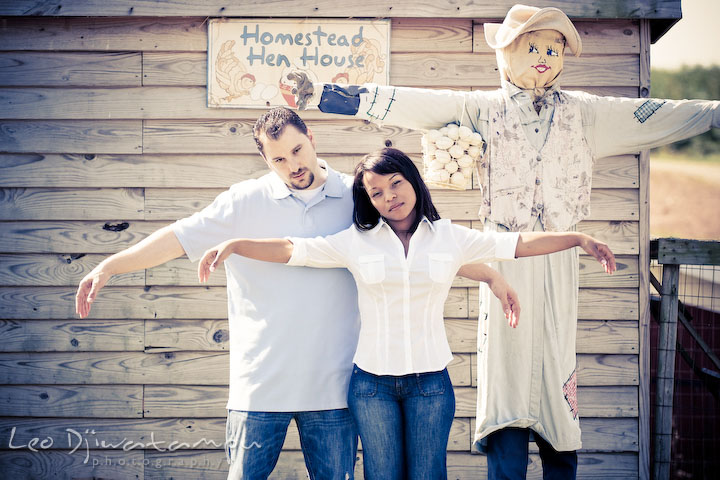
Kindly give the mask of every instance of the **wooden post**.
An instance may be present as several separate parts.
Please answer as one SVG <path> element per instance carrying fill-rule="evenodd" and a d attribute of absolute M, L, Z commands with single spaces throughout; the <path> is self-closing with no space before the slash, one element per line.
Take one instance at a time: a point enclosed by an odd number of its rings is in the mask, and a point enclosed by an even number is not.
<path fill-rule="evenodd" d="M 654 439 L 655 450 L 654 455 L 653 478 L 657 480 L 669 480 L 671 453 L 673 396 L 674 390 L 674 375 L 677 331 L 679 264 L 664 264 L 663 269 L 663 278 L 662 283 L 658 348 L 657 383 L 655 428 Z"/>

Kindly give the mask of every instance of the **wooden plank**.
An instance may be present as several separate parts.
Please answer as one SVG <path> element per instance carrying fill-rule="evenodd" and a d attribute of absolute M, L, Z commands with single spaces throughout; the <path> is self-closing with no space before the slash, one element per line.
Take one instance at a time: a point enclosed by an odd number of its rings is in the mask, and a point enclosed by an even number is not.
<path fill-rule="evenodd" d="M 638 254 L 638 222 L 622 221 L 591 221 L 585 220 L 578 223 L 578 231 L 589 234 L 599 240 L 606 242 L 616 255 L 627 254 Z"/>
<path fill-rule="evenodd" d="M 143 151 L 147 153 L 224 153 L 254 153 L 256 147 L 251 134 L 252 122 L 213 120 L 204 121 L 146 120 L 143 126 Z M 344 122 L 315 122 L 310 125 L 318 145 L 322 145 L 322 152 L 364 154 L 375 149 L 392 146 L 413 154 L 420 151 L 420 132 L 398 127 L 379 127 L 351 120 Z"/>
<path fill-rule="evenodd" d="M 487 18 L 502 19 L 515 0 L 490 1 L 486 0 L 460 5 L 452 1 L 409 0 L 397 1 L 390 8 L 383 0 L 371 0 L 358 4 L 339 4 L 335 2 L 309 2 L 305 0 L 284 0 L 273 2 L 254 1 L 250 3 L 230 4 L 221 0 L 210 0 L 200 3 L 188 2 L 184 0 L 167 0 L 159 4 L 154 0 L 126 0 L 113 2 L 109 5 L 101 0 L 88 0 L 80 2 L 65 2 L 61 0 L 47 0 L 40 3 L 33 0 L 18 0 L 0 3 L 0 15 L 17 16 L 123 16 L 144 16 L 179 17 L 185 16 L 272 17 L 386 17 L 391 14 L 395 17 Z M 573 0 L 557 0 L 552 4 L 572 18 L 681 18 L 680 2 L 676 0 L 649 1 L 645 0 L 631 0 L 623 2 L 604 0 L 590 4 L 579 3 Z"/>
<path fill-rule="evenodd" d="M 638 160 L 636 155 L 622 155 L 597 159 L 594 164 L 592 184 L 594 188 L 639 188 L 638 171 Z"/>
<path fill-rule="evenodd" d="M 582 40 L 582 55 L 639 54 L 640 50 L 639 22 L 635 20 L 617 19 L 619 20 L 589 21 L 577 21 L 573 22 Z M 485 40 L 483 22 L 475 21 L 473 27 L 473 53 L 494 53 Z M 566 53 L 566 59 L 572 54 Z"/>
<path fill-rule="evenodd" d="M 75 120 L 39 120 L 35 121 L 11 120 L 2 120 L 0 124 L 0 152 L 17 153 L 61 153 L 65 152 L 80 153 L 126 153 L 142 153 L 142 120 L 107 120 L 103 121 Z"/>
<path fill-rule="evenodd" d="M 662 264 L 703 265 L 720 265 L 720 242 L 716 241 L 706 241 L 686 239 L 666 238 L 658 239 L 658 263 Z"/>
<path fill-rule="evenodd" d="M 80 385 L 101 384 L 115 385 L 122 384 L 191 385 L 201 383 L 205 385 L 226 385 L 228 376 L 228 352 L 169 352 L 159 353 L 137 352 L 89 352 L 31 353 L 22 353 L 4 353 L 0 359 L 0 384 L 26 385 L 49 384 L 76 384 Z M 456 354 L 448 366 L 450 377 L 454 385 L 463 386 L 470 385 L 470 354 Z"/>
<path fill-rule="evenodd" d="M 577 330 L 577 353 L 638 354 L 638 347 L 637 321 L 613 321 L 579 320 Z M 477 351 L 477 322 L 474 318 L 469 320 L 461 319 L 447 319 L 445 323 L 446 333 L 452 352 L 473 353 Z M 525 320 L 521 313 L 520 322 L 520 328 Z"/>
<path fill-rule="evenodd" d="M 589 320 L 638 320 L 638 306 L 637 289 L 627 288 L 581 288 L 579 292 L 578 307 L 578 315 L 580 319 Z M 468 298 L 470 307 L 469 318 L 476 318 L 479 313 L 478 308 L 479 297 L 476 289 L 469 289 Z"/>
<path fill-rule="evenodd" d="M 3 222 L 3 242 L 0 242 L 0 250 L 4 253 L 46 253 L 71 254 L 92 253 L 114 253 L 138 242 L 156 230 L 165 226 L 169 222 L 125 222 L 121 219 L 104 222 L 91 221 L 41 222 Z"/>
<path fill-rule="evenodd" d="M 140 287 L 117 286 L 104 288 L 94 303 L 89 319 L 141 319 L 145 318 L 168 319 L 227 319 L 226 291 L 223 286 L 178 287 L 174 286 Z M 74 287 L 0 287 L 0 299 L 5 307 L 3 317 L 7 319 L 65 319 L 74 317 Z M 579 318 L 587 320 L 638 320 L 637 289 L 602 289 L 581 289 L 579 297 Z M 449 318 L 478 318 L 478 291 L 474 288 L 452 288 L 444 307 L 444 317 Z"/>
<path fill-rule="evenodd" d="M 14 385 L 10 386 L 2 385 L 0 389 L 0 415 L 6 417 L 81 417 L 104 418 L 141 418 L 143 414 L 143 385 L 94 385 L 90 386 L 80 385 Z"/>
<path fill-rule="evenodd" d="M 264 112 L 258 109 L 244 109 L 240 112 L 236 109 L 208 108 L 206 86 L 144 86 L 125 88 L 62 88 L 0 88 L 0 105 L 5 119 L 41 119 L 50 120 L 78 118 L 104 120 L 108 118 L 121 119 L 243 119 L 253 122 Z M 579 89 L 597 95 L 626 96 L 636 96 L 637 87 L 586 87 Z M 325 114 L 316 109 L 303 111 L 302 116 L 306 121 L 335 119 L 339 121 L 348 120 L 347 116 Z M 456 89 L 470 91 L 470 86 L 463 86 Z"/>
<path fill-rule="evenodd" d="M 608 275 L 604 272 L 603 267 L 596 259 L 587 255 L 581 255 L 579 268 L 580 276 L 580 287 L 608 287 L 612 288 L 631 287 L 637 288 L 639 283 L 638 272 L 638 261 L 637 256 L 623 255 L 616 256 L 616 260 L 617 270 L 612 275 Z"/>
<path fill-rule="evenodd" d="M 32 480 L 44 478 L 51 478 L 59 480 L 69 480 L 93 478 L 104 478 L 116 480 L 144 480 L 144 452 L 136 450 L 128 451 L 91 450 L 87 451 L 82 447 L 72 452 L 72 447 L 66 451 L 58 450 L 45 450 L 39 449 L 39 442 L 34 448 L 39 451 L 21 450 L 0 450 L 0 470 L 6 478 L 11 478 L 17 480 Z M 45 440 L 46 436 L 40 436 L 40 440 Z"/>
<path fill-rule="evenodd" d="M 101 18 L 26 17 L 7 19 L 0 25 L 0 51 L 15 50 L 88 51 L 159 51 L 163 50 L 184 51 L 207 51 L 207 21 L 206 17 L 188 18 L 149 18 L 135 17 Z"/>
<path fill-rule="evenodd" d="M 431 52 L 472 52 L 473 28 L 471 19 L 408 18 L 392 18 L 390 48 L 391 52 L 412 52 L 416 51 Z"/>
<path fill-rule="evenodd" d="M 499 87 L 500 81 L 497 71 L 495 54 L 457 53 L 432 53 L 391 53 L 390 63 L 393 67 L 390 73 L 390 84 L 398 86 L 421 87 L 464 87 L 471 85 L 478 87 Z M 614 55 L 610 56 L 582 56 L 578 58 L 566 56 L 563 74 L 564 85 L 603 86 L 630 86 L 637 87 L 639 80 L 638 59 L 637 55 Z M 207 54 L 200 52 L 148 52 L 143 55 L 143 85 L 156 86 L 205 86 L 207 81 Z"/>
<path fill-rule="evenodd" d="M 608 275 L 604 272 L 600 263 L 592 257 L 584 254 L 579 256 L 580 287 L 608 287 L 612 288 L 633 287 L 638 287 L 638 267 L 637 256 L 631 255 L 620 255 L 616 256 L 617 271 L 612 275 Z M 478 287 L 479 282 L 456 276 L 452 286 L 456 287 Z M 178 269 L 182 269 L 183 265 L 173 264 L 171 268 Z M 192 281 L 193 277 L 188 274 L 186 281 Z M 181 278 L 177 273 L 174 277 L 177 281 Z M 169 272 L 164 275 L 169 275 Z"/>
<path fill-rule="evenodd" d="M 268 172 L 265 162 L 255 151 L 244 155 L 116 155 L 29 154 L 21 155 L 0 154 L 0 167 L 4 171 L 0 182 L 4 186 L 37 187 L 198 187 L 198 179 L 202 179 L 202 186 L 227 188 L 233 183 L 252 178 L 256 178 Z M 334 159 L 339 157 L 329 157 L 330 165 L 335 165 Z"/>
<path fill-rule="evenodd" d="M 143 219 L 145 215 L 144 208 L 144 193 L 142 189 L 136 188 L 101 189 L 96 188 L 90 189 L 65 188 L 53 189 L 27 188 L 0 188 L 0 220 L 53 220 L 57 219 L 72 220 L 95 220 L 108 218 Z"/>
<path fill-rule="evenodd" d="M 208 320 L 181 320 L 172 319 L 168 320 L 145 320 L 145 336 L 144 343 L 146 351 L 180 351 L 184 350 L 205 351 L 220 351 L 229 349 L 229 332 L 228 321 L 224 319 Z"/>
<path fill-rule="evenodd" d="M 3 86 L 37 86 L 48 87 L 90 86 L 99 87 L 141 86 L 142 54 L 134 52 L 84 53 L 34 52 L 1 52 L 0 57 L 0 68 L 3 72 L 2 79 Z"/>
<path fill-rule="evenodd" d="M 638 386 L 596 386 L 580 385 L 578 389 L 578 400 L 581 418 L 592 417 L 603 418 L 638 417 L 637 398 Z M 476 417 L 476 403 L 477 389 L 473 387 L 459 387 L 455 386 L 456 404 L 455 417 Z M 192 396 L 187 401 L 188 407 L 198 397 Z M 612 397 L 612 402 L 607 401 Z M 185 387 L 175 387 L 180 389 Z"/>
<path fill-rule="evenodd" d="M 251 178 L 256 178 L 268 172 L 266 164 L 256 151 L 248 154 L 206 155 L 177 154 L 173 155 L 114 155 L 0 154 L 0 168 L 4 169 L 0 182 L 1 186 L 36 187 L 134 187 L 195 188 L 200 186 L 208 188 L 227 188 L 230 184 Z M 595 188 L 637 188 L 638 181 L 637 158 L 630 155 L 604 158 L 595 163 L 593 184 Z M 323 153 L 324 146 L 320 145 L 321 157 L 328 161 L 331 167 L 345 173 L 352 173 L 354 167 L 365 153 L 331 155 Z M 411 158 L 417 162 L 421 162 L 419 154 L 410 152 Z M 198 179 L 202 179 L 202 185 L 198 184 Z"/>
<path fill-rule="evenodd" d="M 0 254 L 0 286 L 61 286 L 76 287 L 85 275 L 106 257 L 105 255 L 39 254 L 33 255 L 16 255 Z M 145 285 L 145 271 L 139 271 L 113 276 L 107 285 Z"/>
<path fill-rule="evenodd" d="M 591 211 L 587 220 L 630 221 L 638 220 L 638 189 L 602 189 L 594 188 L 591 192 Z"/>
<path fill-rule="evenodd" d="M 88 351 L 144 351 L 144 323 L 140 320 L 115 320 L 103 321 L 79 319 L 77 320 L 44 321 L 30 320 L 0 320 L 0 334 L 4 338 L 0 344 L 0 352 L 65 352 Z"/>

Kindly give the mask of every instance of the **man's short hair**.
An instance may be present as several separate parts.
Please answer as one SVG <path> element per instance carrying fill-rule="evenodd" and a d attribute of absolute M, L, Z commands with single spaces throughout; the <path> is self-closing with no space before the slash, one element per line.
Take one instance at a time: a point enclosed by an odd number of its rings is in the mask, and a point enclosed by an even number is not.
<path fill-rule="evenodd" d="M 307 135 L 307 126 L 297 113 L 285 107 L 274 107 L 263 114 L 256 122 L 253 128 L 253 136 L 259 151 L 264 157 L 263 145 L 259 138 L 262 133 L 268 138 L 275 140 L 279 138 L 287 125 L 292 125 L 305 135 Z"/>

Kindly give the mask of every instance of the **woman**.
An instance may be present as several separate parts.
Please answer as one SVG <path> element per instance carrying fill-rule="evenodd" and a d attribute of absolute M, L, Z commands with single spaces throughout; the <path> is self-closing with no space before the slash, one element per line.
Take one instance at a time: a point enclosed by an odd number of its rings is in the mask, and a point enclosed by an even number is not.
<path fill-rule="evenodd" d="M 483 233 L 441 220 L 417 169 L 411 160 L 399 150 L 386 148 L 366 156 L 356 168 L 353 189 L 355 225 L 334 235 L 309 239 L 238 239 L 225 242 L 205 253 L 198 268 L 199 279 L 203 283 L 220 263 L 233 253 L 261 260 L 324 268 L 344 267 L 349 269 L 357 282 L 361 329 L 348 396 L 349 408 L 357 424 L 363 446 L 365 477 L 370 480 L 378 478 L 446 479 L 446 448 L 454 412 L 454 394 L 446 368 L 452 357 L 444 330 L 443 307 L 456 272 L 464 264 L 502 260 L 548 253 L 579 246 L 603 263 L 608 274 L 616 270 L 614 257 L 608 246 L 582 233 Z"/>

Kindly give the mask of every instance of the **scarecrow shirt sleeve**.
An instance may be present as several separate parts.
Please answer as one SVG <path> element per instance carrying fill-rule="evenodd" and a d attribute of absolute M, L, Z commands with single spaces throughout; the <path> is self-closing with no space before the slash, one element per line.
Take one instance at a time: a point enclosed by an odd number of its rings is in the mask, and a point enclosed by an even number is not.
<path fill-rule="evenodd" d="M 596 158 L 622 154 L 636 153 L 642 150 L 658 147 L 701 134 L 720 125 L 720 102 L 699 100 L 674 100 L 635 98 L 604 97 L 587 94 L 578 94 L 582 110 L 585 137 Z"/>
<path fill-rule="evenodd" d="M 323 112 L 355 116 L 381 125 L 385 124 L 420 130 L 436 129 L 451 123 L 465 125 L 484 136 L 484 127 L 487 123 L 488 92 L 478 91 L 470 92 L 399 87 L 370 84 L 355 86 L 317 83 L 313 85 L 315 94 L 308 104 L 316 106 Z"/>

